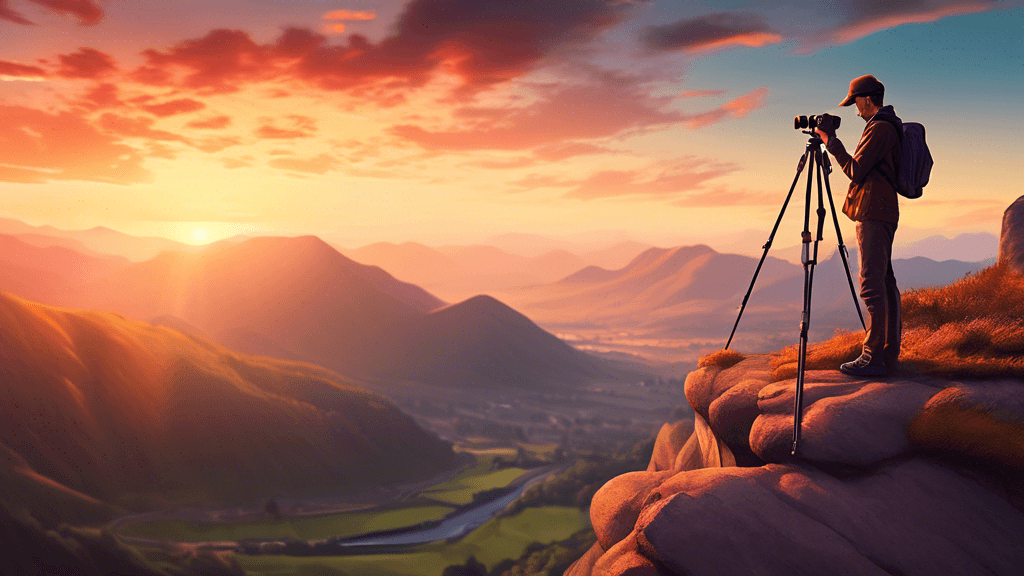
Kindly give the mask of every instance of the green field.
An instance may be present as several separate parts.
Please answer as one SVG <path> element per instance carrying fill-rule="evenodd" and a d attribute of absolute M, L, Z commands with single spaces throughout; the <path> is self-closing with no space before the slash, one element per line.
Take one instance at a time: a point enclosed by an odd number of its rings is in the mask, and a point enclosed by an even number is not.
<path fill-rule="evenodd" d="M 518 558 L 532 542 L 548 543 L 564 539 L 590 525 L 588 513 L 573 507 L 528 508 L 515 516 L 491 520 L 462 540 L 454 544 L 434 543 L 411 548 L 409 553 L 353 556 L 312 557 L 258 556 L 237 555 L 237 559 L 247 574 L 267 576 L 303 575 L 386 576 L 438 576 L 446 566 L 464 563 L 472 555 L 489 569 L 505 558 Z"/>
<path fill-rule="evenodd" d="M 481 471 L 463 476 L 462 475 L 448 482 L 433 487 L 421 493 L 421 496 L 445 503 L 456 505 L 465 505 L 471 503 L 474 494 L 488 490 L 505 487 L 527 471 L 520 468 L 507 468 L 502 470 L 488 471 Z"/>
<path fill-rule="evenodd" d="M 126 536 L 167 539 L 183 542 L 215 541 L 235 541 L 247 538 L 268 539 L 296 538 L 304 540 L 319 540 L 334 537 L 345 537 L 415 525 L 421 522 L 440 520 L 455 509 L 448 506 L 420 506 L 398 509 L 333 514 L 325 516 L 302 518 L 287 518 L 277 521 L 269 519 L 250 522 L 210 523 L 175 520 L 158 520 L 133 524 L 120 530 L 119 534 Z"/>
<path fill-rule="evenodd" d="M 460 472 L 452 479 L 429 488 L 419 494 L 422 504 L 363 511 L 302 518 L 285 518 L 278 521 L 267 518 L 253 521 L 209 522 L 178 520 L 154 520 L 130 524 L 119 530 L 119 535 L 172 540 L 182 542 L 221 541 L 236 541 L 248 538 L 261 539 L 287 539 L 318 540 L 334 537 L 348 537 L 373 532 L 413 526 L 422 522 L 440 520 L 462 505 L 470 504 L 476 493 L 506 486 L 528 470 L 520 468 L 490 469 L 496 459 L 510 460 L 517 452 L 509 449 L 497 450 L 473 451 L 477 463 Z"/>

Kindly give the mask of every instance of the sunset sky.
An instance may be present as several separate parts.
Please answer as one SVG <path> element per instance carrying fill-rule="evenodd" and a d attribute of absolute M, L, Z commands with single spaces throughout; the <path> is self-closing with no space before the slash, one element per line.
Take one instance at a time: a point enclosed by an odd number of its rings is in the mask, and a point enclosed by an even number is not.
<path fill-rule="evenodd" d="M 887 86 L 886 100 L 904 120 L 924 123 L 936 165 L 923 199 L 901 203 L 900 241 L 935 233 L 998 232 L 1002 211 L 1024 192 L 1017 158 L 1024 111 L 1024 10 L 1020 3 L 977 0 L 727 2 L 647 0 L 289 0 L 0 0 L 0 216 L 66 228 L 109 227 L 133 234 L 162 235 L 186 242 L 205 242 L 236 234 L 316 234 L 351 248 L 373 242 L 473 243 L 507 232 L 559 235 L 619 230 L 636 239 L 664 246 L 734 239 L 746 231 L 771 230 L 807 139 L 792 127 L 793 115 L 829 112 L 843 117 L 839 136 L 852 152 L 864 125 L 853 108 L 837 108 L 852 78 L 872 73 Z M 840 205 L 849 181 L 837 171 L 831 179 Z"/>

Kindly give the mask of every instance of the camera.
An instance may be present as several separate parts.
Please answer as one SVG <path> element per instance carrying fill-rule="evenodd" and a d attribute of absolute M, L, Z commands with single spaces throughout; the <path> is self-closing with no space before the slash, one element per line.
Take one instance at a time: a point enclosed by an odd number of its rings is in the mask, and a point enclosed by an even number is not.
<path fill-rule="evenodd" d="M 837 116 L 832 115 L 826 114 L 806 116 L 798 116 L 794 118 L 794 129 L 809 129 L 813 130 L 820 127 L 835 130 L 839 128 L 841 123 L 841 118 Z"/>

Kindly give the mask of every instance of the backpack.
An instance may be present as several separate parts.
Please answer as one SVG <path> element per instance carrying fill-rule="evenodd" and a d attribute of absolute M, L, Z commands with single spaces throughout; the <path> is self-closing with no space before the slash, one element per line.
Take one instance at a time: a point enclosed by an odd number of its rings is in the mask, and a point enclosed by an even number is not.
<path fill-rule="evenodd" d="M 902 123 L 902 134 L 894 121 L 890 122 L 886 116 L 878 116 L 878 120 L 887 122 L 897 128 L 902 154 L 900 166 L 898 173 L 898 181 L 894 183 L 882 171 L 878 172 L 900 195 L 912 199 L 921 198 L 923 191 L 923 187 L 928 184 L 933 161 L 925 139 L 925 128 L 921 123 L 907 122 Z"/>

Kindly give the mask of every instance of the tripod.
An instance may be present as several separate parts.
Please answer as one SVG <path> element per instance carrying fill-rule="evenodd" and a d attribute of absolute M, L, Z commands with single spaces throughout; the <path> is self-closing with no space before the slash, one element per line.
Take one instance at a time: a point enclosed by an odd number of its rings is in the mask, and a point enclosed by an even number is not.
<path fill-rule="evenodd" d="M 824 171 L 824 185 L 828 198 L 838 242 L 838 250 L 844 266 L 855 305 L 862 327 L 866 328 L 849 267 L 847 250 L 842 237 L 827 174 L 831 174 L 831 162 L 821 148 L 823 142 L 812 129 L 802 132 L 810 136 L 805 152 L 801 157 L 794 180 L 770 235 L 763 247 L 763 252 L 741 306 L 725 348 L 729 348 L 759 273 L 767 256 L 801 174 L 809 159 L 813 157 L 813 162 L 807 172 L 804 225 L 801 237 L 802 241 L 801 260 L 804 271 L 802 320 L 800 324 L 800 334 L 794 414 L 794 426 L 792 455 L 796 455 L 800 438 L 803 402 L 803 387 L 811 309 L 811 300 L 814 272 L 818 256 L 818 244 L 823 238 L 825 214 L 822 185 L 822 175 Z M 810 228 L 810 210 L 812 199 L 812 181 L 815 165 L 817 169 L 817 233 L 813 241 L 813 254 L 810 246 L 812 239 Z"/>

